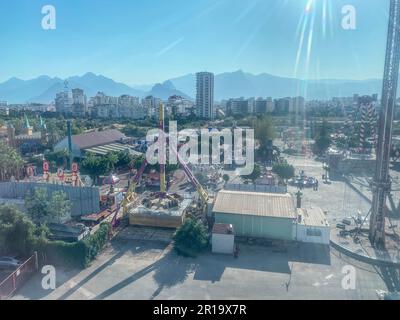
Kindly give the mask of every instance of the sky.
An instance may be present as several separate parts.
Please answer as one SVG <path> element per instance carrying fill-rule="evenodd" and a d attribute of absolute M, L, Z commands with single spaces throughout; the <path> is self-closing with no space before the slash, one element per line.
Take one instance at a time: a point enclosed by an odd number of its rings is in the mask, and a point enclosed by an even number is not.
<path fill-rule="evenodd" d="M 106 76 L 129 85 L 149 84 L 200 71 L 219 73 L 240 70 L 257 74 L 264 72 L 283 77 L 295 77 L 305 79 L 360 79 L 381 78 L 383 74 L 389 0 L 45 0 L 0 1 L 0 83 L 12 77 L 29 79 L 42 75 L 57 76 L 62 78 L 92 72 Z M 43 5 L 53 5 L 56 10 L 56 30 L 46 30 L 42 29 L 42 9 Z M 356 10 L 356 29 L 346 31 L 342 26 L 342 7 L 351 4 Z"/>

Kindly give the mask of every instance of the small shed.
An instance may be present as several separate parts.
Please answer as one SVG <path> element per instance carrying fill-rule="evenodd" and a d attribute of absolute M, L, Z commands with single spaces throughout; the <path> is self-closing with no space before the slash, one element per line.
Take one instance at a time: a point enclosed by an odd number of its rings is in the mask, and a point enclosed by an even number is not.
<path fill-rule="evenodd" d="M 213 227 L 212 234 L 212 252 L 215 253 L 232 254 L 234 250 L 234 232 L 233 225 L 231 224 L 219 223 L 215 223 Z"/>

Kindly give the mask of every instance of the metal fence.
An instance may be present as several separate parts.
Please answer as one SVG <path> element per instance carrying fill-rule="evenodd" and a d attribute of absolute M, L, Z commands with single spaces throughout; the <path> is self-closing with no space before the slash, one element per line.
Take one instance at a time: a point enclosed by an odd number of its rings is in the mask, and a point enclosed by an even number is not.
<path fill-rule="evenodd" d="M 0 283 L 0 300 L 4 300 L 10 298 L 15 292 L 18 289 L 36 272 L 38 271 L 38 262 L 37 253 L 35 253 L 18 268 L 5 279 Z"/>
<path fill-rule="evenodd" d="M 11 199 L 25 199 L 26 195 L 36 188 L 45 188 L 49 195 L 56 191 L 62 191 L 66 193 L 71 203 L 71 216 L 79 216 L 100 211 L 100 206 L 99 202 L 100 196 L 99 188 L 95 187 L 72 187 L 74 186 L 34 182 L 2 182 L 0 185 L 0 198 Z"/>

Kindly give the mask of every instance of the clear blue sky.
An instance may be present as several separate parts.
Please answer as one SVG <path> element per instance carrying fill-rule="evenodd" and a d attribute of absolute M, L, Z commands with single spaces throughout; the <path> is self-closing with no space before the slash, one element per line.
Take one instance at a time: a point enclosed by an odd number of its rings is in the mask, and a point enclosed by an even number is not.
<path fill-rule="evenodd" d="M 216 73 L 241 69 L 253 73 L 267 72 L 275 75 L 305 78 L 338 78 L 355 79 L 378 78 L 382 77 L 389 0 L 185 0 L 12 0 L 0 1 L 0 83 L 13 76 L 27 79 L 42 75 L 65 77 L 82 74 L 88 71 L 101 74 L 129 84 L 144 84 L 157 82 L 196 71 L 207 70 Z M 44 31 L 41 27 L 41 7 L 47 4 L 53 4 L 57 11 L 57 30 Z M 341 29 L 342 5 L 353 4 L 357 10 L 357 30 L 345 30 Z M 305 31 L 303 45 L 299 48 L 303 26 Z M 322 13 L 326 1 L 326 14 Z M 308 1 L 312 5 L 306 10 Z"/>

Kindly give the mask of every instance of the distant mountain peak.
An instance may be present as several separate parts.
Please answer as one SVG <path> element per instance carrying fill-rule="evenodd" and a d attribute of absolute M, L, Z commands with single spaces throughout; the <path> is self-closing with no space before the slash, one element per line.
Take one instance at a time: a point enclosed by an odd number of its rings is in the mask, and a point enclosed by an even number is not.
<path fill-rule="evenodd" d="M 162 85 L 166 88 L 173 90 L 177 90 L 176 89 L 173 83 L 171 82 L 173 81 L 168 80 L 166 81 L 164 81 Z"/>

